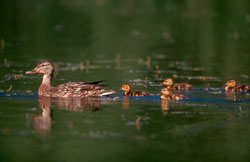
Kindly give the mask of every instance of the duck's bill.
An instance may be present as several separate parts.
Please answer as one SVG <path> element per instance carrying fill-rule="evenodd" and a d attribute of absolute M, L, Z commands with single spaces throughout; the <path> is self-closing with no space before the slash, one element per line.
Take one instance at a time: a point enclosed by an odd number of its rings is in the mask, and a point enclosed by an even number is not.
<path fill-rule="evenodd" d="M 27 71 L 26 74 L 33 74 L 40 73 L 38 71 L 34 69 L 35 70 L 29 71 Z"/>
<path fill-rule="evenodd" d="M 161 86 L 166 86 L 162 83 L 158 84 Z"/>

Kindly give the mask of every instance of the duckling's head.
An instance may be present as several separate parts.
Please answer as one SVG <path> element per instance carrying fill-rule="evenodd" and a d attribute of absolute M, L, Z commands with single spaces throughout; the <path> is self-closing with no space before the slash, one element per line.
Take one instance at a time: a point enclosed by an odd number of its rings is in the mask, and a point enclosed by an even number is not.
<path fill-rule="evenodd" d="M 170 78 L 166 78 L 163 83 L 163 85 L 168 86 L 172 86 L 173 84 L 173 80 Z"/>
<path fill-rule="evenodd" d="M 31 71 L 27 71 L 26 74 L 38 74 L 36 73 L 47 75 L 52 75 L 54 70 L 53 66 L 50 62 L 46 61 L 44 62 L 43 62 L 39 64 Z"/>
<path fill-rule="evenodd" d="M 228 80 L 226 84 L 227 87 L 236 87 L 236 83 L 237 84 L 235 80 L 233 79 L 229 80 Z"/>
<path fill-rule="evenodd" d="M 121 90 L 126 91 L 124 92 L 129 92 L 131 89 L 130 85 L 128 84 L 123 84 L 121 88 Z"/>
<path fill-rule="evenodd" d="M 168 88 L 164 88 L 162 89 L 161 90 L 161 94 L 164 95 L 169 95 L 170 94 L 170 90 L 169 92 Z"/>

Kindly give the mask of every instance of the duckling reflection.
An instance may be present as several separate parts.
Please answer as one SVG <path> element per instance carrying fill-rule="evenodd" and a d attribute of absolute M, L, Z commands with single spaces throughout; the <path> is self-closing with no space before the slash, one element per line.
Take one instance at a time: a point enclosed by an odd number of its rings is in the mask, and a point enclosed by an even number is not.
<path fill-rule="evenodd" d="M 239 114 L 238 112 L 239 118 L 240 121 L 242 118 L 242 109 L 240 105 L 238 108 Z"/>
<path fill-rule="evenodd" d="M 237 100 L 236 94 L 231 92 L 226 92 L 226 99 L 231 100 Z"/>
<path fill-rule="evenodd" d="M 136 118 L 135 125 L 137 130 L 140 131 L 141 129 L 140 122 L 142 118 L 139 116 Z"/>
<path fill-rule="evenodd" d="M 161 111 L 163 115 L 166 115 L 169 111 L 169 100 L 162 99 L 161 102 Z"/>
<path fill-rule="evenodd" d="M 53 119 L 52 119 L 51 102 L 51 98 L 49 97 L 39 97 L 39 103 L 40 107 L 42 110 L 42 114 L 40 115 L 33 116 L 34 121 L 34 125 L 35 131 L 39 134 L 44 136 L 51 131 L 52 127 L 52 123 Z"/>
<path fill-rule="evenodd" d="M 129 98 L 125 97 L 123 97 L 121 101 L 122 101 L 122 108 L 124 109 L 128 109 L 130 106 Z"/>

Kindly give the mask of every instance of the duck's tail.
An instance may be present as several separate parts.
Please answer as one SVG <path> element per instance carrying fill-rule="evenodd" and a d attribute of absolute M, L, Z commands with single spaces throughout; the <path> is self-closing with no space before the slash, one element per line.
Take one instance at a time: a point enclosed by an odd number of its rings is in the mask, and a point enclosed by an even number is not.
<path fill-rule="evenodd" d="M 100 94 L 100 96 L 106 96 L 116 93 L 116 91 L 110 90 L 106 90 L 106 91 Z"/>
<path fill-rule="evenodd" d="M 110 85 L 102 84 L 98 84 L 107 80 L 99 80 L 101 81 L 88 82 L 88 84 L 92 84 L 104 87 L 108 86 Z"/>

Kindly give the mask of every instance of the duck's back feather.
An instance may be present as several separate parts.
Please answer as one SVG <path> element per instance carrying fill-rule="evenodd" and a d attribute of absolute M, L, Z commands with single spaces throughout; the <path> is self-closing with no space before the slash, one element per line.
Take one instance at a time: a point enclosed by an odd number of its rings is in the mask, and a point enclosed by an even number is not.
<path fill-rule="evenodd" d="M 83 82 L 70 82 L 66 83 L 59 85 L 56 87 L 54 88 L 66 91 L 91 91 L 98 90 L 104 87 L 103 85 L 94 84 Z"/>

